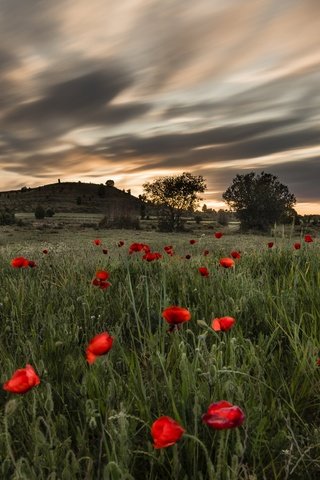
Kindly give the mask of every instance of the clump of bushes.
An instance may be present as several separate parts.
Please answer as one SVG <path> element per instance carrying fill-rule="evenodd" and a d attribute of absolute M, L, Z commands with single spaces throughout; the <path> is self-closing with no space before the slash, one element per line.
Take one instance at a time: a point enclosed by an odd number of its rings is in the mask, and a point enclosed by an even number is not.
<path fill-rule="evenodd" d="M 6 207 L 0 209 L 0 225 L 12 225 L 16 223 L 15 214 L 14 212 Z"/>

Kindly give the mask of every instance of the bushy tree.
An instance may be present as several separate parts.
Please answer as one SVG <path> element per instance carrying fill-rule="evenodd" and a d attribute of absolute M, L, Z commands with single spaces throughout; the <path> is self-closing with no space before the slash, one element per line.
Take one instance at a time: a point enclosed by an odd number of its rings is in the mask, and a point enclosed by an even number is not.
<path fill-rule="evenodd" d="M 159 224 L 161 228 L 170 231 L 182 229 L 181 215 L 186 211 L 193 211 L 198 205 L 199 198 L 196 195 L 205 191 L 206 187 L 204 179 L 201 175 L 195 176 L 187 172 L 185 172 L 180 175 L 162 177 L 158 178 L 152 182 L 144 183 L 145 199 L 160 207 L 161 214 Z"/>
<path fill-rule="evenodd" d="M 254 229 L 264 231 L 268 231 L 275 222 L 284 222 L 294 212 L 293 206 L 296 202 L 295 196 L 289 192 L 288 187 L 282 184 L 277 177 L 271 174 L 263 172 L 257 175 L 253 172 L 242 175 L 236 175 L 231 186 L 223 193 L 222 197 L 226 202 L 236 213 L 241 223 L 242 230 Z"/>

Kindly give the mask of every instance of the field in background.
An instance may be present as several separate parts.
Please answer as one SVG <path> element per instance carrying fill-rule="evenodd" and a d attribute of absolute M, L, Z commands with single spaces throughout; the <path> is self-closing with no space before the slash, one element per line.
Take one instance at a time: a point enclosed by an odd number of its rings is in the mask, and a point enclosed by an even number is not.
<path fill-rule="evenodd" d="M 25 395 L 15 396 L 1 390 L 0 478 L 34 480 L 102 479 L 203 480 L 317 479 L 320 473 L 319 409 L 320 405 L 320 367 L 316 364 L 320 353 L 320 252 L 319 239 L 294 251 L 293 242 L 298 240 L 279 233 L 276 238 L 233 235 L 229 229 L 221 239 L 215 239 L 212 232 L 196 231 L 177 235 L 145 231 L 107 230 L 77 229 L 72 227 L 59 230 L 2 227 L 0 241 L 1 334 L 0 339 L 1 383 L 5 382 L 16 369 L 32 363 L 41 379 L 41 384 Z M 225 431 L 215 431 L 202 424 L 201 417 L 211 403 L 223 399 L 240 406 L 247 416 L 241 428 Z M 150 430 L 153 420 L 162 415 L 168 415 L 180 422 L 188 433 L 174 446 L 159 450 L 153 449 Z M 86 362 L 84 352 L 89 340 L 101 331 L 107 331 L 116 338 L 112 350 L 90 367 Z M 188 308 L 192 314 L 192 321 L 170 335 L 160 312 L 173 303 Z M 154 251 L 160 251 L 164 258 L 149 263 L 141 259 L 141 254 L 128 255 L 128 246 L 135 241 L 148 243 Z M 213 332 L 210 319 L 226 315 L 234 316 L 238 322 L 230 332 Z M 90 284 L 98 268 L 110 272 L 111 287 L 103 292 Z M 242 255 L 234 270 L 223 270 L 218 259 L 229 255 L 233 249 L 239 249 Z M 12 269 L 10 259 L 21 254 L 37 263 L 34 269 Z M 211 271 L 208 278 L 201 277 L 197 269 L 204 265 Z M 165 245 L 173 245 L 176 254 L 170 257 L 162 250 Z M 100 238 L 103 244 L 100 248 L 91 243 L 94 238 Z M 267 249 L 267 241 L 275 241 L 273 249 Z M 126 243 L 121 249 L 117 245 L 120 239 Z M 198 240 L 194 245 L 188 244 L 191 238 Z M 102 254 L 102 248 L 108 248 L 108 255 Z M 209 256 L 202 256 L 205 249 L 209 250 Z"/>

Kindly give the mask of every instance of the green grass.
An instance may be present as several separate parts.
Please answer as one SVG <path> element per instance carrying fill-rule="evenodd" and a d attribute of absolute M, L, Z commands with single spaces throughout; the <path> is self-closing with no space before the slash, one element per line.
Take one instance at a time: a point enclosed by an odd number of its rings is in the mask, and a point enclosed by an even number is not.
<path fill-rule="evenodd" d="M 33 236 L 3 237 L 0 257 L 1 325 L 0 347 L 1 383 L 9 379 L 15 370 L 31 362 L 41 379 L 41 384 L 22 396 L 0 391 L 0 479 L 46 480 L 91 479 L 96 480 L 149 479 L 205 480 L 316 479 L 320 474 L 320 367 L 315 364 L 320 351 L 320 241 L 302 247 L 298 252 L 292 249 L 293 239 L 279 238 L 271 251 L 265 245 L 272 238 L 228 235 L 216 240 L 212 236 L 180 235 L 119 231 L 108 233 L 85 231 L 80 234 L 64 231 L 60 237 Z M 223 399 L 240 406 L 247 416 L 244 424 L 235 430 L 213 431 L 200 421 L 210 403 Z M 169 415 L 181 424 L 187 432 L 176 445 L 160 450 L 153 449 L 150 428 L 154 420 L 162 415 Z M 84 352 L 89 340 L 101 331 L 108 331 L 115 339 L 112 350 L 90 367 L 86 362 Z M 193 318 L 178 331 L 170 335 L 161 316 L 163 309 L 173 304 L 189 308 Z M 139 254 L 128 255 L 128 245 L 134 241 L 149 243 L 153 249 L 164 253 L 161 261 L 146 263 Z M 212 318 L 226 315 L 234 316 L 238 323 L 228 332 L 214 332 L 210 327 Z M 90 284 L 96 269 L 109 270 L 112 286 L 103 292 Z M 219 267 L 219 257 L 228 255 L 236 247 L 243 253 L 233 272 Z M 15 270 L 10 265 L 11 257 L 23 255 L 37 262 L 37 269 Z M 92 238 L 101 238 L 111 255 L 103 255 L 100 248 L 92 244 Z M 163 251 L 163 246 L 173 244 L 176 255 L 170 258 Z M 208 278 L 201 277 L 196 269 L 206 265 L 211 272 Z M 122 249 L 115 245 L 120 238 L 127 242 Z M 190 237 L 199 240 L 193 247 L 189 245 Z M 208 257 L 201 256 L 205 247 L 211 251 Z M 42 248 L 48 248 L 50 254 L 42 255 Z M 188 252 L 193 256 L 189 261 L 183 258 Z"/>

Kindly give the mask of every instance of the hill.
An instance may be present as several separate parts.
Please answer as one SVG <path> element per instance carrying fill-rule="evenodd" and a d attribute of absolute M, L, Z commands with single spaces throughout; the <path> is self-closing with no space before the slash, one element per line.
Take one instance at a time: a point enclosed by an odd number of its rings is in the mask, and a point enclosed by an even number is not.
<path fill-rule="evenodd" d="M 17 212 L 34 212 L 37 205 L 41 205 L 45 209 L 52 208 L 54 212 L 75 213 L 96 213 L 107 214 L 112 217 L 134 215 L 139 215 L 141 202 L 138 198 L 131 195 L 130 191 L 126 192 L 118 189 L 114 186 L 112 181 L 108 181 L 108 185 L 100 184 L 76 182 L 62 182 L 31 188 L 24 187 L 19 190 L 0 192 L 0 208 L 8 208 Z"/>

